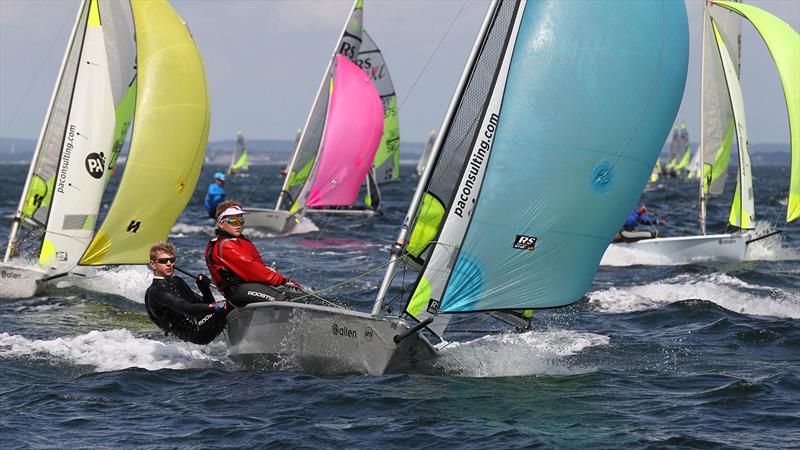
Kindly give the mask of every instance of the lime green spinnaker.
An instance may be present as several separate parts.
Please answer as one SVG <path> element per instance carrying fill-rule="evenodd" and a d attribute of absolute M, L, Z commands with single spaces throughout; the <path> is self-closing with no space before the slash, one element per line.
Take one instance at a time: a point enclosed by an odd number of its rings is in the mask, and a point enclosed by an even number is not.
<path fill-rule="evenodd" d="M 125 170 L 115 199 L 103 224 L 80 261 L 81 265 L 124 264 L 141 264 L 149 261 L 149 247 L 156 241 L 166 239 L 170 230 L 192 195 L 203 164 L 210 119 L 210 109 L 207 84 L 200 53 L 187 27 L 166 0 L 136 0 L 131 3 L 137 34 L 138 66 L 138 90 L 136 102 L 136 118 L 132 135 L 132 144 Z"/>
<path fill-rule="evenodd" d="M 800 35 L 789 25 L 780 19 L 765 11 L 751 5 L 722 1 L 715 3 L 739 14 L 749 20 L 760 33 L 771 53 L 776 64 L 784 91 L 789 119 L 791 150 L 791 171 L 789 197 L 786 221 L 790 222 L 800 217 Z"/>
<path fill-rule="evenodd" d="M 675 170 L 680 170 L 689 166 L 691 155 L 691 147 L 688 147 L 680 161 L 674 166 Z"/>

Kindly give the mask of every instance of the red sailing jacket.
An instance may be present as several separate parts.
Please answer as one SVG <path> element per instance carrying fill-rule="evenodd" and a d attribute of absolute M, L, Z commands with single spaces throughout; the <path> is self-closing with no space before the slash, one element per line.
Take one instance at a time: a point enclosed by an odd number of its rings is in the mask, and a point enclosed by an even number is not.
<path fill-rule="evenodd" d="M 260 283 L 273 286 L 280 286 L 287 279 L 279 273 L 265 266 L 264 262 L 259 252 L 249 239 L 243 236 L 235 237 L 218 228 L 216 232 L 217 236 L 208 242 L 205 251 L 206 262 L 211 275 L 217 287 L 226 296 L 228 288 L 243 283 Z"/>

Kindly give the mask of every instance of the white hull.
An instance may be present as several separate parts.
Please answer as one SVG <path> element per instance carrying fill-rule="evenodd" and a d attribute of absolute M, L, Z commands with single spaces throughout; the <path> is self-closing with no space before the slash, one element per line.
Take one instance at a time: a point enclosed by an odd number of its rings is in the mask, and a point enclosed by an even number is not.
<path fill-rule="evenodd" d="M 628 257 L 639 264 L 648 265 L 665 265 L 684 264 L 696 262 L 739 262 L 744 260 L 748 240 L 752 237 L 744 233 L 646 239 L 630 243 L 614 243 L 610 245 L 599 265 L 628 265 L 626 264 L 614 264 L 613 260 Z"/>
<path fill-rule="evenodd" d="M 0 266 L 0 299 L 7 298 L 26 298 L 35 296 L 42 288 L 39 281 L 55 272 L 32 266 L 27 267 L 4 264 Z"/>
<path fill-rule="evenodd" d="M 256 208 L 247 208 L 246 223 L 247 227 L 274 234 L 281 234 L 279 235 L 302 233 L 317 231 L 318 229 L 311 220 L 306 217 L 292 214 L 285 210 L 280 210 Z"/>
<path fill-rule="evenodd" d="M 396 344 L 394 338 L 410 328 L 409 324 L 397 318 L 377 317 L 364 313 L 343 309 L 287 302 L 253 303 L 228 314 L 227 332 L 228 354 L 231 359 L 248 368 L 272 371 L 293 371 L 324 375 L 361 374 L 379 375 L 386 373 L 408 372 L 417 370 L 436 357 L 437 351 L 417 332 Z"/>
<path fill-rule="evenodd" d="M 337 215 L 347 216 L 368 217 L 377 217 L 382 216 L 382 212 L 371 209 L 345 209 L 307 208 L 303 211 L 307 214 L 314 214 Z"/>

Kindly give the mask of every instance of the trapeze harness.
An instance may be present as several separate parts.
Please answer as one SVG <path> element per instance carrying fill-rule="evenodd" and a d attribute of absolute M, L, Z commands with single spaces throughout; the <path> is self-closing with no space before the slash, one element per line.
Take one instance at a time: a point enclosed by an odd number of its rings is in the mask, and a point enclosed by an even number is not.
<path fill-rule="evenodd" d="M 215 232 L 217 236 L 209 241 L 205 250 L 205 259 L 212 278 L 229 303 L 235 307 L 242 307 L 251 303 L 273 301 L 284 301 L 288 298 L 286 293 L 266 283 L 282 284 L 285 280 L 282 275 L 266 267 L 260 254 L 251 241 L 242 235 L 237 237 L 217 228 Z M 225 249 L 227 258 L 223 258 L 223 247 L 236 246 Z"/>

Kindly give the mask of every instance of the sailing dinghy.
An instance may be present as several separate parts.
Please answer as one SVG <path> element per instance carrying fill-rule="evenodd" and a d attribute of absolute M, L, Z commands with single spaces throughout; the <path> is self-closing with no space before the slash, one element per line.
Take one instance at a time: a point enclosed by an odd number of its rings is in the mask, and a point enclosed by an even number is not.
<path fill-rule="evenodd" d="M 227 174 L 230 176 L 246 176 L 249 168 L 248 155 L 243 135 L 239 130 L 231 157 L 231 161 L 227 170 Z"/>
<path fill-rule="evenodd" d="M 379 184 L 399 180 L 399 129 L 397 115 L 397 98 L 385 61 L 378 47 L 362 26 L 363 0 L 356 0 L 326 69 L 320 86 L 289 165 L 275 209 L 248 208 L 248 226 L 274 233 L 289 233 L 304 220 L 305 213 L 324 213 L 329 215 L 378 216 L 381 202 Z M 350 91 L 346 90 L 344 78 L 360 76 L 350 65 L 362 71 L 362 75 L 373 87 Z M 359 189 L 366 181 L 366 190 L 362 205 L 354 205 L 359 197 Z M 380 118 L 375 115 L 375 98 L 380 106 Z"/>
<path fill-rule="evenodd" d="M 441 339 L 452 314 L 560 307 L 579 301 L 589 286 L 603 251 L 641 192 L 675 116 L 684 87 L 688 57 L 688 22 L 682 2 L 519 1 L 492 1 L 436 140 L 430 162 L 421 178 L 396 242 L 371 313 L 290 302 L 254 303 L 228 314 L 228 355 L 243 365 L 269 370 L 290 370 L 326 374 L 399 372 L 424 368 L 440 353 L 431 343 Z M 404 289 L 406 306 L 399 317 L 388 312 L 383 305 L 398 269 L 412 260 L 421 268 L 414 284 Z M 592 221 L 574 221 L 574 208 L 581 208 Z"/>
<path fill-rule="evenodd" d="M 202 167 L 209 126 L 209 103 L 205 76 L 199 51 L 186 25 L 166 0 L 133 0 L 129 2 L 98 0 L 84 0 L 80 6 L 10 232 L 2 270 L 10 281 L 4 285 L 14 297 L 33 296 L 43 282 L 75 272 L 78 267 L 111 264 L 145 264 L 149 259 L 148 248 L 153 242 L 164 239 L 191 197 Z M 96 234 L 95 229 L 103 193 L 132 121 L 131 145 L 123 175 L 109 211 Z M 39 255 L 34 265 L 23 263 L 26 249 Z"/>
<path fill-rule="evenodd" d="M 609 248 L 610 252 L 622 249 L 653 257 L 653 261 L 660 264 L 682 264 L 700 261 L 743 261 L 749 244 L 777 233 L 773 232 L 758 236 L 754 235 L 755 207 L 743 97 L 739 81 L 741 22 L 742 16 L 752 23 L 764 39 L 775 61 L 784 91 L 789 119 L 792 161 L 787 223 L 800 217 L 800 87 L 797 82 L 800 77 L 800 35 L 787 24 L 771 14 L 754 6 L 734 2 L 706 2 L 704 10 L 701 122 L 701 148 L 698 154 L 698 162 L 700 234 L 696 236 L 669 237 L 649 239 L 628 243 L 614 243 Z M 729 233 L 706 234 L 706 208 L 709 197 L 722 194 L 725 184 L 734 136 L 737 143 L 738 157 L 737 184 L 727 224 L 738 231 Z"/>

